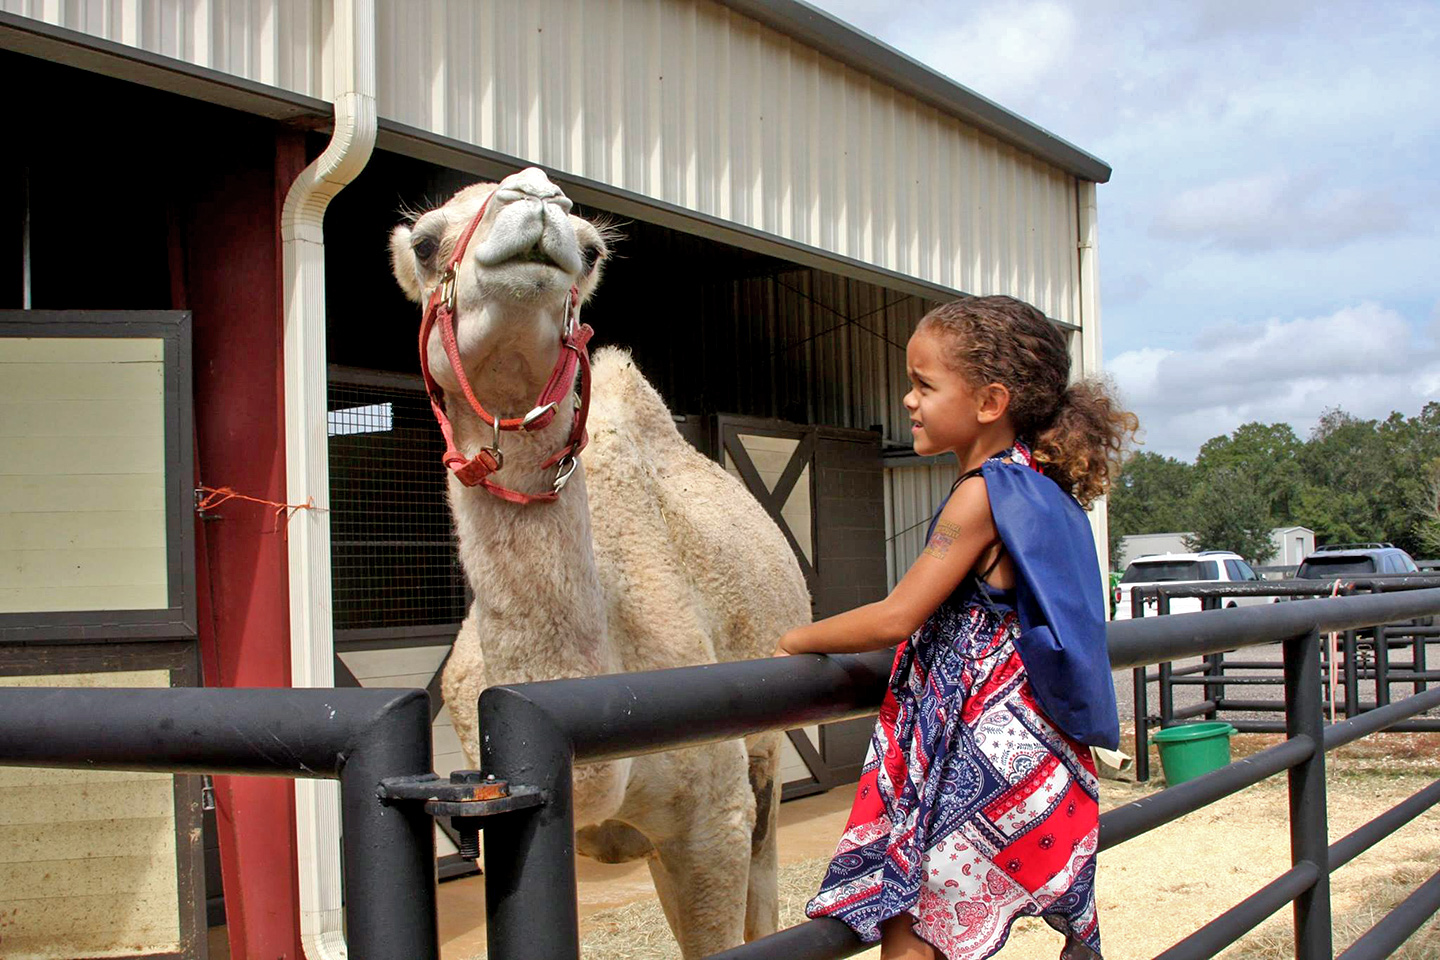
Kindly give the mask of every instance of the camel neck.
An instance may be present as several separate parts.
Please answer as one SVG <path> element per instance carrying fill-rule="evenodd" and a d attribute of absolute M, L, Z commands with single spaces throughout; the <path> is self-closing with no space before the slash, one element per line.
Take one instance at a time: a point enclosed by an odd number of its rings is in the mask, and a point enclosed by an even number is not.
<path fill-rule="evenodd" d="M 571 674 L 613 672 L 619 665 L 608 641 L 604 597 L 593 554 L 588 500 L 582 463 L 555 502 L 522 505 L 505 501 L 450 477 L 449 492 L 456 524 L 461 562 L 476 593 L 473 607 L 490 683 L 512 683 Z M 550 426 L 534 434 L 504 433 L 505 467 L 494 475 L 498 482 L 515 489 L 540 490 L 552 482 L 554 469 L 538 466 L 566 437 L 573 412 L 568 410 Z M 463 429 L 457 420 L 457 439 L 478 449 L 480 430 L 490 431 L 471 413 Z"/>

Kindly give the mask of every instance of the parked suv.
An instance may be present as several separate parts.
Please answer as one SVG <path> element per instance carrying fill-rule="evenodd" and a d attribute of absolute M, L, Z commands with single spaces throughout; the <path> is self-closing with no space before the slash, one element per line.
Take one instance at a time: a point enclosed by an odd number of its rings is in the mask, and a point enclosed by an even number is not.
<path fill-rule="evenodd" d="M 1318 548 L 1303 561 L 1295 575 L 1295 579 L 1333 580 L 1348 577 L 1361 577 L 1377 574 L 1402 574 L 1419 572 L 1412 558 L 1403 550 L 1387 542 L 1327 544 Z"/>
<path fill-rule="evenodd" d="M 1197 583 L 1256 582 L 1262 580 L 1239 554 L 1227 551 L 1210 550 L 1196 553 L 1172 553 L 1142 556 L 1131 562 L 1111 595 L 1116 607 L 1114 620 L 1131 619 L 1131 593 L 1135 587 Z M 1170 605 L 1171 614 L 1199 611 L 1203 606 L 1200 598 L 1171 598 Z M 1273 602 L 1271 597 L 1237 597 L 1224 600 L 1224 606 L 1249 605 Z M 1145 601 L 1145 615 L 1154 615 L 1157 602 L 1151 597 Z"/>

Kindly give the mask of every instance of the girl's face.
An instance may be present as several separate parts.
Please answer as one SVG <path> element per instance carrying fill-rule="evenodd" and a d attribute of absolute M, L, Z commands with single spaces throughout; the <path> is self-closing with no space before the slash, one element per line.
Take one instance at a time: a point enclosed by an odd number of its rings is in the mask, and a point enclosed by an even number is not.
<path fill-rule="evenodd" d="M 961 375 L 945 363 L 941 338 L 929 330 L 921 330 L 912 337 L 907 346 L 907 371 L 911 388 L 902 401 L 910 415 L 915 453 L 926 456 L 968 448 L 980 432 L 979 405 L 975 390 Z"/>

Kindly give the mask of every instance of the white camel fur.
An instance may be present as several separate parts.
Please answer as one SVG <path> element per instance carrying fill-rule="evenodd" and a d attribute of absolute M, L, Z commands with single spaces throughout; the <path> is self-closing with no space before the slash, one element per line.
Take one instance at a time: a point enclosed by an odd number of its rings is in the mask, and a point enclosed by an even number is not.
<path fill-rule="evenodd" d="M 698 453 L 681 437 L 665 404 L 624 351 L 607 347 L 594 355 L 589 447 L 556 502 L 518 505 L 448 478 L 461 560 L 475 596 L 442 679 L 445 698 L 467 756 L 478 765 L 477 695 L 488 685 L 662 668 L 767 656 L 784 630 L 810 619 L 810 601 L 801 571 L 784 537 L 757 501 L 717 464 Z M 646 857 L 664 910 L 685 958 L 700 957 L 772 932 L 777 925 L 776 857 L 779 734 L 576 768 L 577 850 L 607 863 Z M 556 361 L 570 288 L 578 288 L 582 304 L 594 291 L 609 253 L 606 232 L 570 212 L 571 202 L 538 169 L 528 168 L 496 184 L 478 183 L 391 233 L 393 273 L 409 298 L 423 304 L 434 290 L 459 236 L 493 190 L 494 194 L 457 270 L 456 334 L 467 377 L 487 412 L 516 417 L 532 407 Z M 574 410 L 563 403 L 558 417 L 543 430 L 502 434 L 503 466 L 492 478 L 506 487 L 537 494 L 552 489 L 557 468 L 540 466 L 569 436 Z M 435 332 L 427 344 L 429 369 L 443 390 L 460 451 L 468 458 L 492 442 L 491 430 L 468 408 Z"/>

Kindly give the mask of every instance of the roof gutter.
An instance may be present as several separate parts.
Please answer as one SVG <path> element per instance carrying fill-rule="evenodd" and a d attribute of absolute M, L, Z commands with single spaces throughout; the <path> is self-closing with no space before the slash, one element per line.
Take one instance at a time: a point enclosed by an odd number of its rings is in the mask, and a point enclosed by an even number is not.
<path fill-rule="evenodd" d="M 361 172 L 371 156 L 377 133 L 375 0 L 333 0 L 333 18 L 326 49 L 333 78 L 334 131 L 325 151 L 297 177 L 287 193 L 281 216 L 283 275 L 287 502 L 313 504 L 316 509 L 297 511 L 288 528 L 289 601 L 292 687 L 333 687 L 334 646 L 331 607 L 330 527 L 326 400 L 327 386 L 324 215 L 332 198 Z M 295 780 L 296 824 L 302 946 L 308 960 L 344 960 L 348 955 L 343 933 L 339 796 L 333 781 Z"/>
<path fill-rule="evenodd" d="M 1058 166 L 1081 179 L 1102 184 L 1110 179 L 1112 169 L 1103 161 L 839 19 L 800 0 L 718 0 L 743 16 L 795 39 L 817 51 L 991 135 Z"/>

